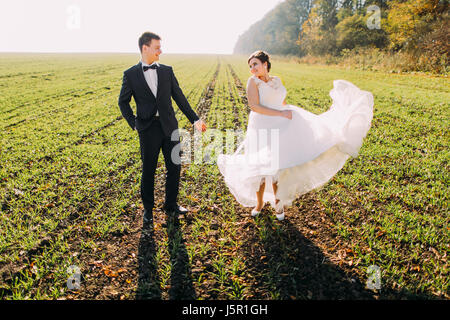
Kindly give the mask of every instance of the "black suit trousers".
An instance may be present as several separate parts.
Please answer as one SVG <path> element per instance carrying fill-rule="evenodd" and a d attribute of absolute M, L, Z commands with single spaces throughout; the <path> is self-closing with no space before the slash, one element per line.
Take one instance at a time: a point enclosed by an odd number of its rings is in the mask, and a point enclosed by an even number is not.
<path fill-rule="evenodd" d="M 172 141 L 170 136 L 165 136 L 159 119 L 157 117 L 146 130 L 139 131 L 139 138 L 142 164 L 141 195 L 143 203 L 145 209 L 150 210 L 154 209 L 154 189 L 155 175 L 160 151 L 162 148 L 167 173 L 166 177 L 165 192 L 166 190 L 164 209 L 172 209 L 176 208 L 181 168 L 181 164 L 174 163 L 171 158 L 172 150 L 180 141 Z"/>

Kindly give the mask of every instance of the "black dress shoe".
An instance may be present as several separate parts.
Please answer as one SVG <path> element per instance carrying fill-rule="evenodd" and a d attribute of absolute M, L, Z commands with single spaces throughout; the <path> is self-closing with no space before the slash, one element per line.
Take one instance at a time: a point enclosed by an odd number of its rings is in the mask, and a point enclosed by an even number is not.
<path fill-rule="evenodd" d="M 190 211 L 189 210 L 181 206 L 176 206 L 178 207 L 170 208 L 166 208 L 165 211 L 172 214 L 178 214 L 176 215 L 185 214 Z"/>
<path fill-rule="evenodd" d="M 153 217 L 152 210 L 150 210 L 144 209 L 143 222 L 146 223 L 152 223 L 153 221 Z"/>

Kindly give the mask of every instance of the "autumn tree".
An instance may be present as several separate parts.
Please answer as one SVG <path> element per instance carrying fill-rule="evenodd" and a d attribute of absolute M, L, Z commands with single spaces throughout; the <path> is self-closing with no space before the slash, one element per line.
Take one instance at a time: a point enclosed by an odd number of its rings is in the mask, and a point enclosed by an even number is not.
<path fill-rule="evenodd" d="M 306 52 L 313 54 L 320 55 L 327 53 L 335 53 L 336 49 L 336 39 L 335 28 L 338 22 L 337 15 L 337 8 L 338 0 L 316 0 L 313 4 L 308 20 L 304 22 L 297 42 L 301 47 L 305 48 Z"/>
<path fill-rule="evenodd" d="M 267 14 L 266 14 L 262 20 L 251 26 L 249 30 L 239 37 L 234 49 L 234 53 L 249 53 L 259 49 L 265 50 L 274 54 L 286 54 L 299 55 L 300 49 L 296 41 L 301 28 L 302 22 L 308 18 L 310 9 L 312 5 L 312 0 L 287 0 L 277 6 Z"/>
<path fill-rule="evenodd" d="M 408 0 L 403 2 L 397 1 L 389 1 L 389 12 L 387 18 L 387 29 L 390 39 L 390 48 L 397 50 L 404 48 L 408 50 L 413 50 L 418 47 L 419 43 L 423 42 L 427 34 L 431 32 L 436 26 L 436 22 L 441 22 L 442 13 L 448 12 L 448 1 L 432 0 Z"/>
<path fill-rule="evenodd" d="M 387 46 L 389 41 L 388 35 L 385 30 L 381 26 L 381 18 L 385 19 L 387 14 L 380 9 L 380 21 L 379 28 L 373 28 L 371 25 L 370 20 L 375 13 L 362 11 L 362 13 L 357 12 L 357 10 L 352 7 L 342 7 L 338 13 L 338 18 L 339 22 L 336 27 L 337 47 L 339 52 L 343 49 L 351 49 L 357 47 L 373 46 L 379 48 L 383 48 Z M 367 2 L 367 7 L 374 3 L 380 4 L 380 1 L 372 1 L 372 3 Z M 353 9 L 355 12 L 351 13 Z"/>

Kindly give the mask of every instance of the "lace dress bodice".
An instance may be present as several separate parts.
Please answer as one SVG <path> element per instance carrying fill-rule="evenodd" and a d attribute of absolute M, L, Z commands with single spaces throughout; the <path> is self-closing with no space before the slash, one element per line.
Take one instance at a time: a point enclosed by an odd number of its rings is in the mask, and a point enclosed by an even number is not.
<path fill-rule="evenodd" d="M 255 76 L 253 76 L 250 78 L 254 80 L 258 88 L 260 103 L 262 106 L 269 107 L 275 109 L 284 109 L 283 104 L 282 104 L 285 98 L 287 93 L 286 89 L 283 85 L 280 78 L 276 76 L 271 76 L 269 81 L 267 82 L 264 81 Z"/>

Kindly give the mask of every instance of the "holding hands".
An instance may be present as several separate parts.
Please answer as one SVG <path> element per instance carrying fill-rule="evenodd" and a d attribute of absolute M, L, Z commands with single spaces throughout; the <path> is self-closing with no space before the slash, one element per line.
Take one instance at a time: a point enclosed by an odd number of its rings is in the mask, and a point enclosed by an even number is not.
<path fill-rule="evenodd" d="M 198 119 L 200 120 L 195 121 L 194 124 L 195 129 L 200 132 L 205 132 L 206 130 L 206 124 L 202 121 L 204 120 Z"/>

